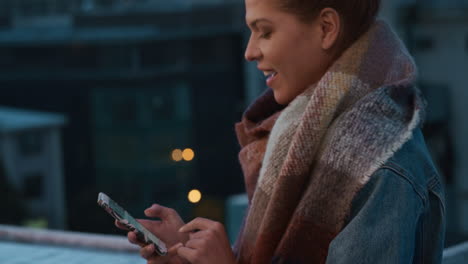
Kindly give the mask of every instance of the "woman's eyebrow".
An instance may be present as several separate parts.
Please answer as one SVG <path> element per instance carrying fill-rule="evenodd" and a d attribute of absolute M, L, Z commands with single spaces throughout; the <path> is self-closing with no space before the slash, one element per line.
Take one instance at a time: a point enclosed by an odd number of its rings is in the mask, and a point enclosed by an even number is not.
<path fill-rule="evenodd" d="M 261 22 L 263 22 L 272 23 L 267 19 L 263 18 L 260 18 L 256 19 L 253 21 L 249 23 L 248 24 L 250 28 L 254 29 L 258 29 L 257 24 Z"/>

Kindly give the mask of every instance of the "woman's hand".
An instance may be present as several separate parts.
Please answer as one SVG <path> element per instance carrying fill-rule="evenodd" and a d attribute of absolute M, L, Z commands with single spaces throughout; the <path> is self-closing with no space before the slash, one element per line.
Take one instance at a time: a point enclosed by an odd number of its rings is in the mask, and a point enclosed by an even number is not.
<path fill-rule="evenodd" d="M 235 264 L 235 258 L 223 225 L 217 222 L 202 218 L 197 218 L 178 230 L 182 233 L 190 233 L 190 240 L 187 241 L 184 246 L 177 247 L 177 254 L 188 261 L 193 264 L 217 264 L 221 263 L 226 264 Z"/>
<path fill-rule="evenodd" d="M 154 245 L 148 245 L 139 240 L 138 239 L 135 232 L 127 232 L 128 240 L 132 243 L 141 246 L 140 255 L 148 261 L 148 264 L 157 264 L 170 263 L 177 264 L 185 262 L 176 254 L 178 248 L 189 239 L 189 235 L 177 231 L 185 224 L 179 215 L 174 209 L 154 204 L 151 207 L 145 210 L 145 215 L 150 218 L 158 218 L 162 221 L 140 219 L 138 220 L 141 224 L 165 243 L 168 248 L 168 255 L 163 257 L 160 256 L 155 253 Z M 128 230 L 125 226 L 116 221 L 115 222 L 116 226 L 122 229 Z"/>

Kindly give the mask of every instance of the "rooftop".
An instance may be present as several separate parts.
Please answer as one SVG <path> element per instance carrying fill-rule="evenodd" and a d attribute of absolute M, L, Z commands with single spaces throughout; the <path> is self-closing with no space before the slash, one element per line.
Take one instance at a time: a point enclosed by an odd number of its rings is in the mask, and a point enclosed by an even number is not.
<path fill-rule="evenodd" d="M 27 129 L 42 128 L 60 126 L 64 125 L 66 123 L 66 119 L 64 115 L 27 110 L 11 108 L 7 107 L 0 107 L 0 132 L 14 132 L 23 130 Z"/>

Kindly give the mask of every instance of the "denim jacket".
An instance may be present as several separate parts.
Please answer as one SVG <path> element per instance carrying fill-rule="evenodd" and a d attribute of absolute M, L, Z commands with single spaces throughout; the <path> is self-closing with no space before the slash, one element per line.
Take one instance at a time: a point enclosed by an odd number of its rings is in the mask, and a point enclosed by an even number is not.
<path fill-rule="evenodd" d="M 421 131 L 416 129 L 411 140 L 406 143 L 379 169 L 375 172 L 371 179 L 356 196 L 353 201 L 350 216 L 345 227 L 330 244 L 327 260 L 327 264 L 338 263 L 342 264 L 351 263 L 421 263 L 425 264 L 436 263 L 441 263 L 445 234 L 445 197 L 442 181 L 433 164 L 425 144 Z"/>

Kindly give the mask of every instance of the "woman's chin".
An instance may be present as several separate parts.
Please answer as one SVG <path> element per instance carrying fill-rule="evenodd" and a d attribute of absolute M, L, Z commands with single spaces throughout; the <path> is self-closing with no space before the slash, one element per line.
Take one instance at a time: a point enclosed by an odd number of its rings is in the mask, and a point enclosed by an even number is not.
<path fill-rule="evenodd" d="M 288 97 L 281 93 L 275 90 L 273 90 L 275 100 L 278 104 L 283 105 L 288 105 L 292 100 L 288 98 Z"/>

